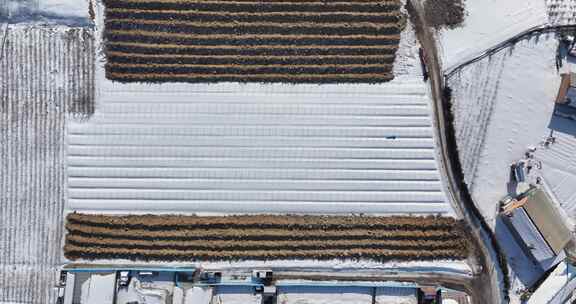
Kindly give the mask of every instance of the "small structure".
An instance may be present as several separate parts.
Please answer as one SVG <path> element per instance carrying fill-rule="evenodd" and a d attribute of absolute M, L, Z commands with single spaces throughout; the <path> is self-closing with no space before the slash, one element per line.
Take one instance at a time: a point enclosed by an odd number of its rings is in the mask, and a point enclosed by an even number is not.
<path fill-rule="evenodd" d="M 567 245 L 571 238 L 570 231 L 564 224 L 560 216 L 553 206 L 550 197 L 542 190 L 534 187 L 515 198 L 508 198 L 503 201 L 501 208 L 504 221 L 511 231 L 514 237 L 530 258 L 544 271 L 545 271 L 558 264 L 565 256 L 563 249 Z"/>

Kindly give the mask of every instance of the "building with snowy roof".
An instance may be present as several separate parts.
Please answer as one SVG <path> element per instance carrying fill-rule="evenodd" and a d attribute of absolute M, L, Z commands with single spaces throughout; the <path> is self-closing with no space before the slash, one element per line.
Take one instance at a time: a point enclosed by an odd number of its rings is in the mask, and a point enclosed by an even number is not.
<path fill-rule="evenodd" d="M 514 237 L 530 258 L 544 271 L 545 271 L 558 264 L 565 256 L 564 249 L 570 240 L 571 236 L 570 232 L 564 224 L 558 212 L 554 208 L 553 203 L 550 198 L 543 190 L 534 188 L 517 198 L 517 203 L 513 209 L 506 212 L 503 217 L 504 221 L 510 229 Z"/>

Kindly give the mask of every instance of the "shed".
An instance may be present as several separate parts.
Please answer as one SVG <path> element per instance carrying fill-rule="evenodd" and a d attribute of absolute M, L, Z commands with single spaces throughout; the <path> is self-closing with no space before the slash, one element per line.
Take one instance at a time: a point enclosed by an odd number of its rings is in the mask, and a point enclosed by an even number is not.
<path fill-rule="evenodd" d="M 541 189 L 533 188 L 520 197 L 526 202 L 504 215 L 504 221 L 508 226 L 517 240 L 531 259 L 544 270 L 547 270 L 558 263 L 564 256 L 563 250 L 571 238 L 570 232 L 564 224 L 559 214 L 555 209 L 548 195 Z"/>
<path fill-rule="evenodd" d="M 529 216 L 541 233 L 551 249 L 552 249 L 557 256 L 570 240 L 571 236 L 569 229 L 564 225 L 560 215 L 554 207 L 553 203 L 547 194 L 542 189 L 537 189 L 530 194 L 524 208 Z"/>

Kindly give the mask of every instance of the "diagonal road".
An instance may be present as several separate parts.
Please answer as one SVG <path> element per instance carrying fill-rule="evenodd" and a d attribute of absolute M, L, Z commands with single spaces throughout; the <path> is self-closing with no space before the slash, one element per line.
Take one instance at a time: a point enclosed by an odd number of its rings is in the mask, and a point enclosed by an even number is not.
<path fill-rule="evenodd" d="M 454 132 L 452 121 L 449 96 L 445 96 L 445 89 L 440 62 L 433 33 L 424 18 L 424 10 L 419 0 L 408 0 L 406 7 L 414 24 L 417 37 L 424 51 L 424 58 L 429 72 L 431 91 L 433 102 L 434 120 L 436 136 L 440 154 L 440 170 L 444 176 L 448 192 L 447 195 L 459 217 L 463 219 L 467 225 L 473 247 L 476 251 L 476 262 L 479 266 L 476 270 L 472 297 L 474 302 L 479 304 L 494 303 L 507 303 L 509 284 L 506 269 L 507 265 L 494 235 L 476 207 L 468 192 L 467 186 L 464 182 L 456 147 Z"/>

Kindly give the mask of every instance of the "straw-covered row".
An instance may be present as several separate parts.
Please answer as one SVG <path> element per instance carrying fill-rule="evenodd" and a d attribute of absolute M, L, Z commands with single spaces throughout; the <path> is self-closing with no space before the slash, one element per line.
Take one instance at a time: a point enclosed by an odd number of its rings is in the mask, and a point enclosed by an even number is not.
<path fill-rule="evenodd" d="M 459 222 L 451 218 L 435 217 L 372 217 L 350 216 L 282 216 L 268 215 L 205 217 L 166 215 L 146 215 L 116 216 L 81 214 L 68 214 L 66 227 L 68 232 L 64 254 L 70 259 L 94 259 L 125 258 L 135 260 L 175 260 L 179 261 L 239 259 L 282 259 L 286 258 L 303 259 L 348 259 L 363 258 L 381 261 L 400 260 L 464 259 L 468 254 L 468 246 Z"/>
<path fill-rule="evenodd" d="M 154 82 L 176 81 L 195 82 L 239 81 L 244 82 L 287 82 L 296 83 L 383 82 L 393 79 L 392 68 L 403 22 L 399 1 L 377 1 L 359 0 L 335 1 L 273 0 L 269 1 L 191 0 L 105 0 L 106 10 L 105 33 L 108 64 L 106 65 L 107 77 L 114 80 L 129 82 L 135 81 Z"/>

